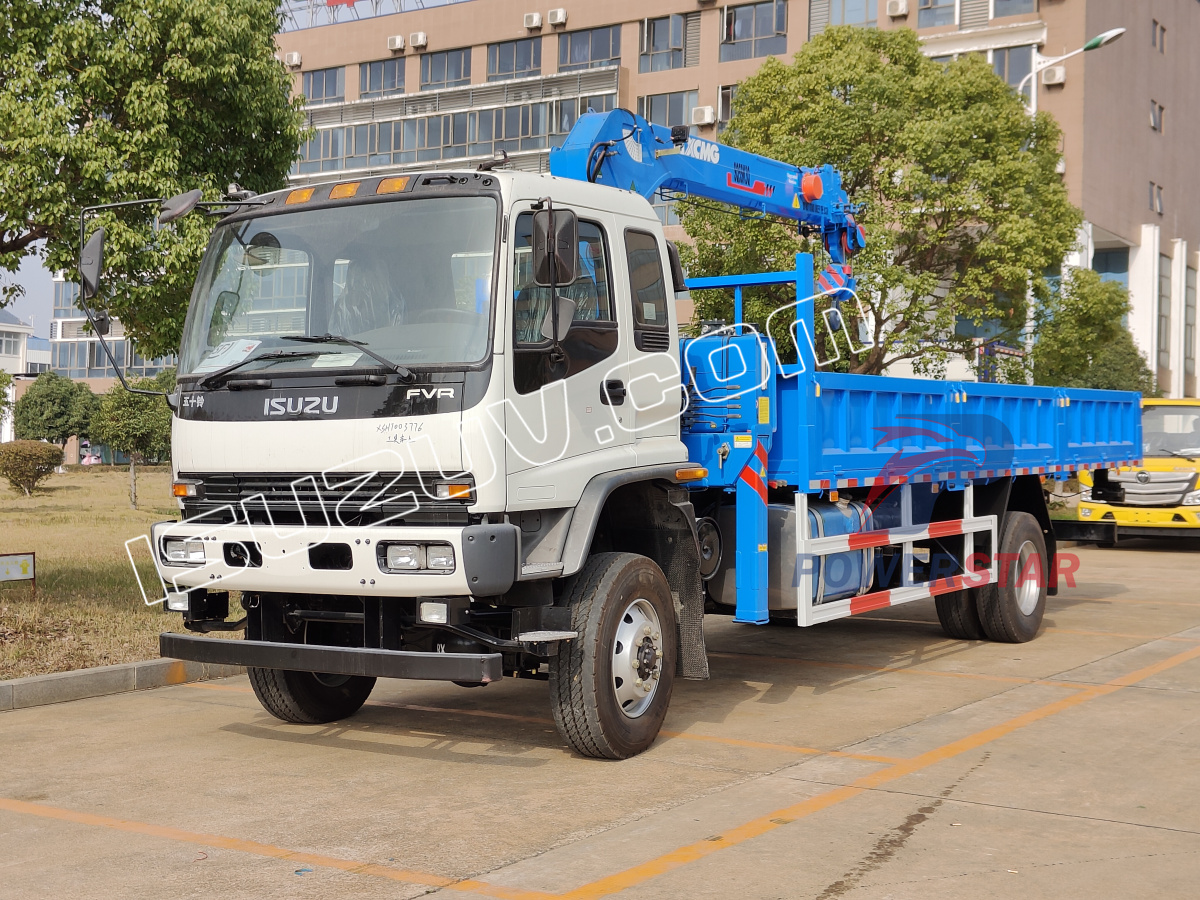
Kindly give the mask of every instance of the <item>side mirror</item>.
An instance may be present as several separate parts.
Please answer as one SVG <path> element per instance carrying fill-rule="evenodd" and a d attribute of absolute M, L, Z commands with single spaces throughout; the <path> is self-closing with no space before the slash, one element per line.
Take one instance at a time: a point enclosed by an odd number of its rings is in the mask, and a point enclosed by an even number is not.
<path fill-rule="evenodd" d="M 578 264 L 578 221 L 572 209 L 550 209 L 535 211 L 532 226 L 532 266 L 535 285 L 553 287 L 572 284 L 576 279 Z"/>
<path fill-rule="evenodd" d="M 79 269 L 82 296 L 84 300 L 89 300 L 96 296 L 98 291 L 103 264 L 103 246 L 105 234 L 104 227 L 99 227 L 93 234 L 81 251 Z"/>
<path fill-rule="evenodd" d="M 555 306 L 549 306 L 541 327 L 541 335 L 545 338 L 557 342 L 562 341 L 570 330 L 576 310 L 577 303 L 569 298 L 556 294 L 554 300 L 557 310 L 557 334 L 555 330 Z"/>
<path fill-rule="evenodd" d="M 682 267 L 680 255 L 677 247 L 675 243 L 671 241 L 666 242 L 673 284 L 673 289 L 675 293 L 684 293 L 688 291 L 685 275 Z"/>
<path fill-rule="evenodd" d="M 202 197 L 202 192 L 199 188 L 184 193 L 176 195 L 163 202 L 158 217 L 159 224 L 165 224 L 180 218 L 193 210 Z"/>

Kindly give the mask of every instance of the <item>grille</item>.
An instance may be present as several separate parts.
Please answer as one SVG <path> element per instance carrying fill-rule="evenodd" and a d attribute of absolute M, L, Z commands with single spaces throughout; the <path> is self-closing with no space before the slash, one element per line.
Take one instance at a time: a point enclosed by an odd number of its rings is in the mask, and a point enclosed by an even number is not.
<path fill-rule="evenodd" d="M 203 497 L 184 500 L 184 517 L 188 520 L 203 516 L 205 522 L 321 526 L 326 524 L 352 526 L 375 524 L 463 525 L 470 523 L 466 510 L 469 500 L 439 500 L 431 496 L 442 476 L 377 472 L 328 474 L 310 473 L 248 474 L 180 474 L 181 479 L 201 481 Z"/>
<path fill-rule="evenodd" d="M 1117 484 L 1124 488 L 1125 498 L 1123 505 L 1157 507 L 1178 505 L 1182 500 L 1183 496 L 1193 490 L 1196 479 L 1195 474 L 1172 472 L 1152 472 L 1140 473 L 1149 477 L 1145 484 L 1137 480 L 1138 473 L 1128 471 L 1109 475 L 1110 482 Z"/>
<path fill-rule="evenodd" d="M 646 331 L 636 331 L 635 336 L 635 345 L 638 350 L 646 352 L 662 352 L 668 350 L 670 346 L 670 336 L 668 332 Z"/>

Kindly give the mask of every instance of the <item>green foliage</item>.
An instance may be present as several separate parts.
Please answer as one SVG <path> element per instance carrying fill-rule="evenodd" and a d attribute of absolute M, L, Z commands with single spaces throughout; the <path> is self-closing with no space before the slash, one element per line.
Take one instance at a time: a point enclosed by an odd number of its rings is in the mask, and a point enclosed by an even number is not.
<path fill-rule="evenodd" d="M 31 440 L 17 440 L 11 442 L 0 444 L 0 473 L 14 489 L 23 491 L 26 496 L 31 495 L 39 483 L 50 475 L 63 462 L 63 449 L 52 444 Z"/>
<path fill-rule="evenodd" d="M 12 404 L 10 403 L 8 391 L 13 381 L 11 374 L 0 370 L 0 420 L 3 420 L 7 415 Z"/>
<path fill-rule="evenodd" d="M 6 0 L 0 36 L 0 274 L 17 270 L 22 257 L 41 252 L 49 269 L 73 271 L 77 257 L 80 208 L 106 202 L 169 196 L 196 187 L 215 200 L 231 181 L 260 192 L 281 187 L 300 143 L 303 118 L 299 99 L 290 99 L 290 75 L 276 58 L 277 0 L 87 0 Z M 146 358 L 176 350 L 192 283 L 210 228 L 202 216 L 190 216 L 154 234 L 150 226 L 154 206 L 98 217 L 108 231 L 105 292 L 96 302 L 120 318 Z M 0 285 L 0 306 L 21 289 L 10 281 Z"/>
<path fill-rule="evenodd" d="M 94 416 L 99 406 L 99 400 L 87 385 L 58 375 L 52 372 L 42 372 L 15 405 L 14 418 L 15 433 L 18 439 L 38 441 L 45 440 L 64 446 L 71 437 L 87 438 L 91 436 Z"/>
<path fill-rule="evenodd" d="M 914 31 L 837 27 L 806 43 L 790 65 L 772 58 L 739 87 L 734 118 L 722 139 L 739 148 L 806 167 L 830 163 L 840 170 L 851 201 L 862 206 L 858 219 L 866 228 L 868 247 L 853 260 L 868 333 L 875 346 L 841 356 L 846 370 L 877 374 L 890 362 L 908 357 L 934 367 L 967 348 L 970 339 L 954 335 L 960 320 L 998 322 L 1011 334 L 1024 327 L 1024 299 L 1029 282 L 1040 296 L 1047 292 L 1041 274 L 1071 249 L 1082 214 L 1071 205 L 1058 173 L 1060 131 L 1048 114 L 1028 115 L 1018 95 L 975 54 L 943 66 L 924 57 Z M 797 250 L 816 251 L 820 267 L 829 260 L 786 223 L 742 219 L 711 210 L 681 204 L 681 219 L 696 245 L 680 249 L 693 276 L 791 269 Z M 746 295 L 746 319 L 757 322 L 793 298 L 780 290 Z M 696 293 L 700 318 L 732 318 L 729 295 Z M 858 316 L 847 304 L 850 333 L 857 336 Z"/>
<path fill-rule="evenodd" d="M 171 412 L 163 398 L 131 393 L 116 383 L 100 398 L 100 407 L 92 432 L 96 440 L 143 462 L 169 459 L 170 446 Z M 174 387 L 174 370 L 169 370 L 152 379 L 140 379 L 130 385 L 148 390 L 171 391 Z"/>
<path fill-rule="evenodd" d="M 1037 340 L 1032 351 L 1032 372 L 1035 383 L 1060 386 L 1139 391 L 1147 395 L 1154 395 L 1154 380 L 1148 365 L 1136 347 L 1123 321 L 1130 308 L 1127 290 L 1119 283 L 1103 281 L 1098 273 L 1085 269 L 1071 269 L 1064 275 L 1060 289 L 1051 293 L 1038 310 Z"/>

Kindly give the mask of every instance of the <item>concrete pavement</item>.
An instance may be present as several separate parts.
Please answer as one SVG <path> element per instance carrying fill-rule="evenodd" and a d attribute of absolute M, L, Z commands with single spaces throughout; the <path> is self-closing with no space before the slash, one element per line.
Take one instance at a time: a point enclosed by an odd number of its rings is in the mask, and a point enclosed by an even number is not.
<path fill-rule="evenodd" d="M 428 893 L 519 898 L 671 897 L 850 898 L 1195 896 L 1200 857 L 1200 552 L 1162 543 L 1107 550 L 1080 548 L 1079 584 L 1051 599 L 1044 633 L 1025 646 L 958 642 L 940 633 L 931 603 L 913 604 L 808 629 L 743 627 L 712 616 L 707 623 L 714 675 L 707 683 L 678 682 L 663 738 L 636 760 L 604 763 L 571 755 L 554 732 L 543 682 L 508 681 L 477 690 L 429 683 L 380 682 L 367 708 L 349 720 L 321 728 L 284 725 L 261 711 L 244 677 L 0 713 L 0 897 L 413 897 Z"/>

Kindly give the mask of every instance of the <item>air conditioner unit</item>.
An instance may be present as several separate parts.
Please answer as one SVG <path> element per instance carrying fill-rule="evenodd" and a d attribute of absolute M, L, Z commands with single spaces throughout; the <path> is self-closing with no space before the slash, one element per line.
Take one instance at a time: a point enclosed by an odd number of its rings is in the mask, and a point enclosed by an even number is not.
<path fill-rule="evenodd" d="M 552 26 L 564 26 L 567 22 L 567 12 L 565 8 L 556 8 L 548 11 L 547 16 L 547 23 Z"/>
<path fill-rule="evenodd" d="M 409 35 L 409 46 L 415 49 L 426 47 L 428 42 L 427 34 L 424 32 L 414 32 Z"/>
<path fill-rule="evenodd" d="M 387 46 L 389 51 L 403 51 L 405 48 L 405 40 L 403 35 L 394 35 L 387 38 Z"/>
<path fill-rule="evenodd" d="M 888 16 L 893 18 L 906 17 L 908 14 L 908 4 L 907 0 L 888 0 L 886 10 Z"/>
<path fill-rule="evenodd" d="M 710 106 L 699 106 L 691 108 L 690 123 L 693 126 L 705 126 L 715 123 L 716 117 L 714 107 Z"/>
<path fill-rule="evenodd" d="M 1057 160 L 1055 168 L 1055 172 L 1060 175 L 1065 174 L 1066 170 L 1066 164 L 1064 158 L 1061 157 Z"/>
<path fill-rule="evenodd" d="M 302 63 L 302 56 L 300 52 L 293 51 L 285 54 L 284 58 L 284 62 L 286 66 L 294 68 L 300 67 Z"/>
<path fill-rule="evenodd" d="M 524 27 L 528 30 L 536 30 L 542 28 L 542 18 L 540 12 L 524 13 Z"/>
<path fill-rule="evenodd" d="M 1065 83 L 1066 70 L 1064 66 L 1059 65 L 1047 67 L 1043 69 L 1041 77 L 1043 85 L 1061 85 Z"/>

